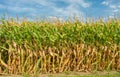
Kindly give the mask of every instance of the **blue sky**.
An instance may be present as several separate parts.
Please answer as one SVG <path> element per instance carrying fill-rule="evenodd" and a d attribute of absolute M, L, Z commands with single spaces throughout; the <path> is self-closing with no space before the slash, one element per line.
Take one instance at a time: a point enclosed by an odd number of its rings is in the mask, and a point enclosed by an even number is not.
<path fill-rule="evenodd" d="M 10 16 L 16 17 L 14 16 L 18 15 L 20 17 L 24 16 L 23 15 L 29 18 L 30 17 L 50 17 L 48 18 L 57 17 L 64 18 L 75 15 L 76 16 L 81 17 L 79 16 L 88 17 L 108 17 L 106 16 L 114 17 L 112 16 L 116 15 L 120 16 L 120 0 L 0 0 L 0 16 L 4 16 L 2 15 L 7 13 Z"/>

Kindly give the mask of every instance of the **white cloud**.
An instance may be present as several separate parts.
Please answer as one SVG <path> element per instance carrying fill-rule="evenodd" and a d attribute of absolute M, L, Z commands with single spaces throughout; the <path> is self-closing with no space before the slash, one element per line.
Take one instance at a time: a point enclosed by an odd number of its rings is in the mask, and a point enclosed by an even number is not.
<path fill-rule="evenodd" d="M 103 1 L 102 4 L 108 6 L 109 4 L 109 2 L 105 1 Z"/>
<path fill-rule="evenodd" d="M 55 11 L 57 15 L 61 15 L 60 14 L 64 16 L 69 16 L 74 15 L 79 16 L 79 15 L 84 13 L 82 12 L 76 8 L 78 6 L 72 5 L 67 6 L 69 7 L 63 8 L 58 8 L 54 7 L 54 11 Z"/>
<path fill-rule="evenodd" d="M 84 8 L 90 7 L 91 3 L 87 2 L 84 1 L 86 0 L 61 0 L 63 1 L 70 4 L 70 5 L 73 4 L 81 6 Z"/>
<path fill-rule="evenodd" d="M 112 9 L 120 9 L 120 5 L 119 5 L 112 4 L 108 6 Z"/>
<path fill-rule="evenodd" d="M 9 3 L 5 2 L 9 5 L 0 5 L 0 8 L 7 8 L 7 10 L 12 11 L 15 13 L 22 13 L 26 12 L 30 15 L 35 16 L 40 16 L 40 14 L 45 15 L 47 15 L 47 13 L 49 14 L 48 17 L 51 13 L 51 15 L 64 17 L 65 16 L 67 17 L 73 15 L 79 16 L 80 15 L 84 16 L 84 12 L 81 11 L 80 8 L 87 8 L 91 6 L 91 3 L 87 2 L 84 0 L 60 0 L 68 4 L 66 7 L 62 7 L 61 9 L 61 7 L 57 7 L 55 3 L 56 2 L 58 1 L 56 0 L 23 0 L 19 1 L 15 0 L 9 0 Z M 30 5 L 31 5 L 31 7 L 27 6 Z M 42 6 L 43 8 L 40 7 Z M 33 5 L 34 4 L 36 5 Z"/>
<path fill-rule="evenodd" d="M 87 2 L 84 1 L 86 0 L 59 0 L 62 1 L 69 4 L 69 5 L 73 4 L 81 6 L 84 8 L 90 7 L 91 3 Z M 29 1 L 37 3 L 44 6 L 47 6 L 52 7 L 49 5 L 55 6 L 54 1 L 58 1 L 56 0 L 27 0 Z"/>
<path fill-rule="evenodd" d="M 68 16 L 66 17 L 73 15 L 73 14 L 77 16 L 81 15 L 85 15 L 84 14 L 81 10 L 78 10 L 82 7 L 84 8 L 90 7 L 90 3 L 88 3 L 83 0 L 60 0 L 62 1 L 69 4 L 69 5 L 63 8 L 59 7 L 56 7 L 55 3 L 53 2 L 56 0 L 48 0 L 50 1 L 46 0 L 35 0 L 37 1 L 33 1 L 36 3 L 43 6 L 47 6 L 50 10 L 51 8 L 51 10 L 54 14 L 55 15 L 60 16 L 64 17 L 62 16 Z M 78 6 L 82 6 L 81 7 L 80 7 Z M 30 0 L 32 1 L 34 0 Z M 44 7 L 44 9 L 45 9 L 45 8 Z"/>
<path fill-rule="evenodd" d="M 118 8 L 114 5 L 109 5 L 110 8 L 114 9 Z"/>
<path fill-rule="evenodd" d="M 117 14 L 117 16 L 120 12 L 120 2 L 115 0 L 106 0 L 101 3 L 102 4 L 108 7 L 109 9 L 109 13 L 112 14 Z"/>
<path fill-rule="evenodd" d="M 50 1 L 46 0 L 35 0 L 37 1 L 33 1 L 43 6 L 46 6 L 51 9 L 51 12 L 52 10 L 54 14 L 57 15 L 69 16 L 74 14 L 77 15 L 83 14 L 84 13 L 80 10 L 78 10 L 82 7 L 84 8 L 90 7 L 91 4 L 86 2 L 83 0 L 60 0 L 62 1 L 69 4 L 69 5 L 63 8 L 57 7 L 56 6 L 54 2 L 56 0 L 48 0 Z M 80 7 L 78 6 L 82 6 L 81 7 Z M 31 0 L 31 1 L 32 1 L 33 0 Z"/>
<path fill-rule="evenodd" d="M 119 12 L 119 10 L 117 9 L 116 9 L 111 12 L 117 13 L 115 12 Z"/>
<path fill-rule="evenodd" d="M 26 0 L 24 1 L 18 1 L 18 2 L 15 0 L 10 0 L 9 4 L 7 1 L 4 5 L 2 4 L 0 4 L 0 8 L 5 10 L 6 11 L 2 13 L 7 13 L 8 15 L 13 16 L 13 17 L 17 15 L 21 17 L 18 18 L 21 18 L 24 14 L 25 16 L 34 17 L 38 15 L 36 15 L 37 11 L 36 8 L 27 6 L 27 4 L 31 4 L 31 2 L 27 2 Z M 11 14 L 12 13 L 14 14 Z M 27 13 L 27 14 L 26 15 L 26 13 Z"/>
<path fill-rule="evenodd" d="M 118 5 L 118 8 L 120 8 L 120 5 Z"/>
<path fill-rule="evenodd" d="M 36 10 L 33 8 L 26 7 L 22 7 L 16 6 L 17 7 L 9 6 L 4 6 L 4 8 L 5 8 L 7 13 L 13 12 L 14 14 L 18 14 L 23 13 L 21 14 L 29 13 L 27 14 L 33 16 L 33 13 L 36 13 Z"/>
<path fill-rule="evenodd" d="M 0 4 L 0 9 L 3 9 L 4 7 L 4 5 Z"/>
<path fill-rule="evenodd" d="M 50 1 L 46 0 L 36 0 L 35 2 L 41 5 L 45 6 L 49 6 L 50 7 L 54 5 L 54 3 Z"/>
<path fill-rule="evenodd" d="M 33 8 L 25 7 L 21 7 L 23 8 L 16 6 L 17 7 L 12 7 L 10 5 L 8 9 L 12 11 L 21 13 L 24 12 L 35 12 L 35 9 Z"/>

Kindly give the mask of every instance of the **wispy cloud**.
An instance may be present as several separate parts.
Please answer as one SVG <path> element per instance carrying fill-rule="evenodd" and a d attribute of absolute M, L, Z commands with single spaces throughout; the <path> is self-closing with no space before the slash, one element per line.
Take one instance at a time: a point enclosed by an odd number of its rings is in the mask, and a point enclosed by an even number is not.
<path fill-rule="evenodd" d="M 81 15 L 85 17 L 86 13 L 89 15 L 98 16 L 98 18 L 101 14 L 101 16 L 108 15 L 113 15 L 113 13 L 118 14 L 120 13 L 120 1 L 118 0 L 97 0 L 94 2 L 93 2 L 90 0 L 9 0 L 9 3 L 8 0 L 0 0 L 0 14 L 5 13 L 6 11 L 10 14 L 13 15 L 18 14 L 20 16 L 25 15 L 29 17 L 29 16 L 38 17 L 47 17 L 52 16 L 53 18 L 56 17 L 68 17 L 72 15 L 81 16 Z M 97 12 L 100 11 L 99 13 Z M 102 14 L 105 13 L 104 15 Z M 102 7 L 101 5 L 102 3 Z"/>
<path fill-rule="evenodd" d="M 106 6 L 107 8 L 108 6 L 108 13 L 109 17 L 114 18 L 114 16 L 120 16 L 120 1 L 118 0 L 104 0 L 101 4 Z"/>
<path fill-rule="evenodd" d="M 27 12 L 35 12 L 35 9 L 34 8 L 22 7 L 22 8 L 18 6 L 14 7 L 9 6 L 9 10 L 20 13 Z"/>
<path fill-rule="evenodd" d="M 38 14 L 39 15 L 46 15 L 50 16 L 48 15 L 61 16 L 69 16 L 73 14 L 77 15 L 84 14 L 84 12 L 79 9 L 82 8 L 86 8 L 90 7 L 91 4 L 90 3 L 85 1 L 86 0 L 61 0 L 59 1 L 63 1 L 63 2 L 68 4 L 67 6 L 63 7 L 57 7 L 56 4 L 57 0 L 25 0 L 23 1 L 9 0 L 9 4 L 8 2 L 4 2 L 7 4 L 5 5 L 0 5 L 0 8 L 4 8 L 3 7 L 7 9 L 8 11 L 12 11 L 18 13 L 27 13 L 34 16 Z M 4 0 L 6 1 L 8 0 Z"/>
<path fill-rule="evenodd" d="M 3 9 L 4 7 L 1 3 L 0 5 L 0 9 Z"/>
<path fill-rule="evenodd" d="M 83 16 L 84 13 L 77 8 L 78 7 L 74 5 L 70 5 L 65 8 L 59 8 L 53 7 L 55 14 L 58 15 L 69 16 L 74 15 L 79 16 L 81 13 Z"/>
<path fill-rule="evenodd" d="M 80 9 L 82 6 L 84 8 L 90 7 L 90 3 L 88 3 L 83 0 L 60 0 L 68 4 L 68 6 L 64 7 L 60 8 L 62 7 L 58 7 L 54 4 L 57 4 L 53 2 L 55 2 L 55 0 L 48 0 L 50 1 L 46 0 L 42 1 L 44 0 L 36 0 L 35 2 L 43 6 L 47 6 L 50 10 L 51 8 L 51 11 L 55 14 L 53 15 L 62 16 L 68 16 L 73 14 L 80 15 L 78 14 L 83 14 L 83 13 Z M 80 6 L 81 6 L 81 7 L 80 7 Z"/>
<path fill-rule="evenodd" d="M 108 6 L 110 2 L 108 1 L 103 1 L 101 4 Z"/>
<path fill-rule="evenodd" d="M 72 4 L 78 5 L 83 7 L 84 8 L 90 7 L 91 3 L 87 2 L 84 1 L 86 0 L 63 0 L 66 2 Z"/>
<path fill-rule="evenodd" d="M 54 10 L 57 14 L 61 14 L 65 16 L 69 16 L 73 15 L 80 16 L 80 15 L 84 16 L 84 12 L 79 9 L 85 8 L 83 9 L 90 7 L 91 3 L 87 2 L 86 2 L 83 0 L 61 0 L 64 2 L 68 4 L 70 4 L 66 7 L 62 8 L 58 8 L 54 6 L 54 8 L 53 6 Z"/>
<path fill-rule="evenodd" d="M 113 0 L 106 0 L 102 2 L 102 4 L 109 7 L 112 12 L 120 12 L 120 1 L 118 0 L 119 1 Z"/>

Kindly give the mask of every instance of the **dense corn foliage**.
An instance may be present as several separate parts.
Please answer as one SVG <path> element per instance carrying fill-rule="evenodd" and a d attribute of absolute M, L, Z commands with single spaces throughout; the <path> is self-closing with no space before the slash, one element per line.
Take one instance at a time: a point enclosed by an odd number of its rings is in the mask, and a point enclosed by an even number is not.
<path fill-rule="evenodd" d="M 62 22 L 58 21 L 51 23 L 46 21 L 36 22 L 23 21 L 21 23 L 13 21 L 5 21 L 4 19 L 0 25 L 0 73 L 18 74 L 22 74 L 26 72 L 29 73 L 33 73 L 35 74 L 36 72 L 41 73 L 54 73 L 68 71 L 85 71 L 106 70 L 119 70 L 120 68 L 120 20 L 116 19 L 110 20 L 103 22 L 100 18 L 100 21 L 83 23 L 77 20 L 73 21 L 75 22 L 69 21 Z"/>

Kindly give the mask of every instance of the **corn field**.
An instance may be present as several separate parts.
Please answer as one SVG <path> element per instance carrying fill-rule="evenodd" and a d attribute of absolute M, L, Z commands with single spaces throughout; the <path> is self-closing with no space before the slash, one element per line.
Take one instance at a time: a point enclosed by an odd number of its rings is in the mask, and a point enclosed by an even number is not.
<path fill-rule="evenodd" d="M 1 20 L 0 29 L 0 74 L 4 73 L 11 74 L 22 74 L 27 72 L 29 74 L 38 72 L 39 73 L 55 73 L 67 71 L 93 71 L 114 70 L 120 70 L 120 19 L 108 19 L 107 21 L 103 21 L 102 19 L 97 20 L 99 21 L 91 22 L 87 22 L 83 23 L 80 21 L 76 19 L 72 21 L 67 20 L 61 23 L 58 19 L 54 22 L 40 21 L 41 22 L 29 21 L 26 20 L 22 22 L 18 22 L 13 19 L 14 20 Z"/>

